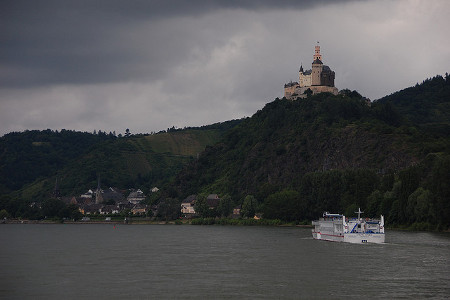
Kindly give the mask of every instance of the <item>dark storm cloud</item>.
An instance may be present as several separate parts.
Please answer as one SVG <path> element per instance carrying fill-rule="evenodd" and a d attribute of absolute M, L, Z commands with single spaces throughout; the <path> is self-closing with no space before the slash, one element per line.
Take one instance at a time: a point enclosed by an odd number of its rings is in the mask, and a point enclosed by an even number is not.
<path fill-rule="evenodd" d="M 450 71 L 450 42 L 447 30 L 450 26 L 448 15 L 450 4 L 446 0 L 307 1 L 85 1 L 0 1 L 0 134 L 28 129 L 70 129 L 86 131 L 101 130 L 122 132 L 129 127 L 133 133 L 156 131 L 170 127 L 198 126 L 251 115 L 273 99 L 282 96 L 284 83 L 297 79 L 300 63 L 310 69 L 316 41 L 320 41 L 324 62 L 336 72 L 336 86 L 340 89 L 346 88 L 355 89 L 365 96 L 376 99 L 427 78 Z"/>
<path fill-rule="evenodd" d="M 166 1 L 3 1 L 0 7 L 0 87 L 24 87 L 53 84 L 102 83 L 137 79 L 142 80 L 152 80 L 163 77 L 170 68 L 185 60 L 190 53 L 186 50 L 196 46 L 195 34 L 187 28 L 171 28 L 170 22 L 160 21 L 177 17 L 194 18 L 215 10 L 258 10 L 295 8 L 305 9 L 338 1 Z M 143 24 L 147 26 L 137 38 L 133 32 Z"/>

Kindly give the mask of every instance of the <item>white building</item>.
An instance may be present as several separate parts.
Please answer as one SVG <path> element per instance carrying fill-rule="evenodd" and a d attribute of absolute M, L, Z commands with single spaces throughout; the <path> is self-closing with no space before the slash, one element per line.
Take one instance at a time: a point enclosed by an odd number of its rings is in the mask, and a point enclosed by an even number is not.
<path fill-rule="evenodd" d="M 136 191 L 132 191 L 127 198 L 128 203 L 137 204 L 141 203 L 141 201 L 145 200 L 145 194 L 139 189 Z"/>

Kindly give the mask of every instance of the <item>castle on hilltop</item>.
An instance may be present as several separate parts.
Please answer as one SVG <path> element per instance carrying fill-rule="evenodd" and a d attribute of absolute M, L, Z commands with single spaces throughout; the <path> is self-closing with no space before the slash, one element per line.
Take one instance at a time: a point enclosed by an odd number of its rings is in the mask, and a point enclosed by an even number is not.
<path fill-rule="evenodd" d="M 337 95 L 339 90 L 334 86 L 335 72 L 331 70 L 328 66 L 322 63 L 322 56 L 320 53 L 320 45 L 317 43 L 312 64 L 312 69 L 304 71 L 302 64 L 299 71 L 299 82 L 290 82 L 284 85 L 284 97 L 290 100 L 294 100 L 298 98 L 305 98 L 308 92 L 306 91 L 310 90 L 312 94 L 316 94 L 324 92 L 328 92 Z"/>

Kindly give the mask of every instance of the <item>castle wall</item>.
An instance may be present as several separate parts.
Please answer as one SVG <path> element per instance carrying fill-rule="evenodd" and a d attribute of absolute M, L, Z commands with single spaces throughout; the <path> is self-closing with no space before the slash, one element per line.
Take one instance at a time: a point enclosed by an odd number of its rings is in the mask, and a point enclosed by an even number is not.
<path fill-rule="evenodd" d="M 285 85 L 284 92 L 284 97 L 286 97 L 288 99 L 292 98 L 292 96 L 295 92 L 296 88 L 298 88 L 298 85 L 287 85 L 286 87 Z"/>
<path fill-rule="evenodd" d="M 336 87 L 326 86 L 313 86 L 301 87 L 298 85 L 294 87 L 294 90 L 289 90 L 288 94 L 285 87 L 285 98 L 289 100 L 295 100 L 298 98 L 307 98 L 305 93 L 309 88 L 312 92 L 312 94 L 316 94 L 326 92 L 331 93 L 335 95 L 338 95 L 338 90 Z"/>
<path fill-rule="evenodd" d="M 330 86 L 334 87 L 335 72 L 334 72 L 330 70 L 326 70 L 328 71 L 323 70 L 323 71 L 321 74 L 321 85 Z"/>
<path fill-rule="evenodd" d="M 311 74 L 306 75 L 301 73 L 300 75 L 299 73 L 299 83 L 300 87 L 311 86 L 312 84 L 311 78 Z"/>
<path fill-rule="evenodd" d="M 338 89 L 335 87 L 329 86 L 325 86 L 321 85 L 323 86 L 315 86 L 309 87 L 313 92 L 313 94 L 319 94 L 317 93 L 327 92 L 331 93 L 335 95 L 338 95 Z"/>

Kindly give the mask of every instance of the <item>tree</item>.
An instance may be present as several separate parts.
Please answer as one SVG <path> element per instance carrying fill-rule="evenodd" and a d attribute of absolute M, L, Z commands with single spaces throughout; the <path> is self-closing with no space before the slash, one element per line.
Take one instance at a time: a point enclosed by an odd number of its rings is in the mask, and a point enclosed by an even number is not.
<path fill-rule="evenodd" d="M 309 87 L 308 89 L 304 91 L 304 94 L 308 95 L 306 96 L 309 97 L 313 94 L 313 92 Z"/>
<path fill-rule="evenodd" d="M 233 205 L 231 197 L 228 195 L 226 195 L 220 198 L 217 210 L 218 214 L 222 217 L 227 217 L 232 213 L 233 209 Z"/>
<path fill-rule="evenodd" d="M 68 209 L 70 213 L 69 215 L 70 219 L 74 220 L 75 221 L 80 220 L 82 217 L 82 215 L 80 211 L 79 210 L 78 206 L 74 204 L 70 204 L 68 207 Z"/>
<path fill-rule="evenodd" d="M 367 214 L 365 215 L 372 217 L 379 216 L 381 213 L 381 206 L 383 199 L 383 194 L 380 190 L 375 190 L 368 196 L 367 201 L 367 207 L 365 210 Z"/>
<path fill-rule="evenodd" d="M 180 216 L 181 212 L 180 206 L 180 202 L 178 199 L 174 198 L 166 198 L 166 199 L 160 202 L 159 206 L 158 213 L 160 217 L 167 221 L 176 219 Z"/>
<path fill-rule="evenodd" d="M 49 218 L 56 217 L 62 217 L 61 214 L 64 216 L 65 212 L 64 210 L 67 206 L 61 200 L 55 199 L 48 199 L 44 201 L 42 205 L 42 209 L 43 215 Z"/>
<path fill-rule="evenodd" d="M 9 216 L 8 212 L 4 209 L 0 210 L 0 220 L 2 220 L 8 218 Z"/>
<path fill-rule="evenodd" d="M 304 214 L 304 212 L 301 208 L 301 202 L 300 195 L 297 191 L 291 190 L 284 190 L 271 195 L 265 200 L 263 208 L 264 218 L 271 219 L 280 219 L 284 221 L 291 221 L 300 220 Z"/>
<path fill-rule="evenodd" d="M 429 217 L 431 200 L 432 195 L 430 191 L 420 187 L 415 191 L 408 197 L 408 201 L 406 209 L 408 219 L 410 223 L 419 222 L 427 222 Z"/>
<path fill-rule="evenodd" d="M 435 218 L 436 222 L 446 226 L 446 227 L 450 226 L 450 161 L 450 157 L 448 156 L 441 158 L 437 159 L 434 164 L 433 169 L 431 173 L 430 189 L 434 196 L 433 203 L 433 214 Z"/>
<path fill-rule="evenodd" d="M 257 205 L 257 201 L 255 197 L 251 195 L 247 195 L 244 199 L 241 210 L 241 215 L 246 218 L 252 218 L 255 214 Z"/>
<path fill-rule="evenodd" d="M 130 130 L 127 128 L 125 132 L 125 136 L 128 137 L 131 135 Z"/>
<path fill-rule="evenodd" d="M 197 200 L 194 206 L 195 211 L 199 216 L 204 218 L 209 216 L 209 209 L 206 202 L 206 196 L 203 196 L 199 195 Z"/>

